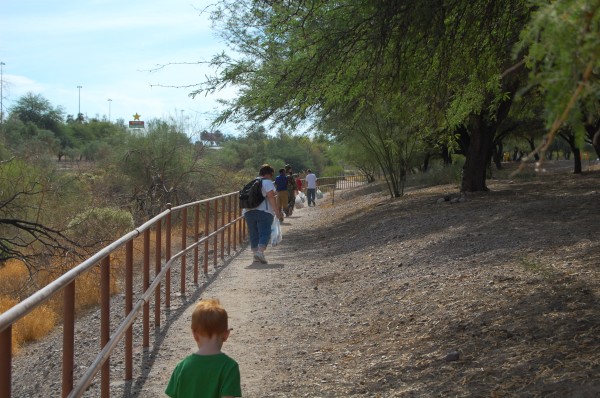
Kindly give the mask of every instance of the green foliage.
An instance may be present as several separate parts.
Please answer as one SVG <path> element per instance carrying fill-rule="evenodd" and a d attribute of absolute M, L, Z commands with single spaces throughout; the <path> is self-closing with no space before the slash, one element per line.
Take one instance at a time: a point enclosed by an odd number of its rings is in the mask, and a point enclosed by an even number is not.
<path fill-rule="evenodd" d="M 330 163 L 327 154 L 329 143 L 321 141 L 317 142 L 305 136 L 296 136 L 283 132 L 274 137 L 269 137 L 263 134 L 258 134 L 251 132 L 245 136 L 232 137 L 224 141 L 220 150 L 212 150 L 207 154 L 208 161 L 217 166 L 233 172 L 240 171 L 247 175 L 254 175 L 263 163 L 269 163 L 277 170 L 289 163 L 296 173 L 309 168 L 320 174 L 325 166 Z"/>
<path fill-rule="evenodd" d="M 584 76 L 585 70 L 591 67 L 597 70 L 600 66 L 600 3 L 596 0 L 572 0 L 552 1 L 536 0 L 531 2 L 534 9 L 530 23 L 521 33 L 521 40 L 515 51 L 527 53 L 525 59 L 530 72 L 531 84 L 539 84 L 545 93 L 546 120 L 548 127 L 567 109 L 569 102 L 574 95 Z M 569 123 L 582 135 L 583 131 L 581 124 L 582 119 L 581 106 L 587 102 L 598 103 L 600 87 L 597 77 L 584 81 L 579 99 L 568 119 Z"/>
<path fill-rule="evenodd" d="M 30 92 L 19 99 L 13 107 L 9 118 L 16 117 L 24 123 L 31 122 L 41 129 L 45 129 L 53 131 L 57 131 L 63 121 L 64 113 L 61 107 L 54 108 L 49 101 L 40 95 L 36 95 Z"/>
<path fill-rule="evenodd" d="M 197 187 L 202 183 L 210 187 L 212 182 L 202 174 L 201 154 L 196 146 L 192 145 L 188 136 L 178 131 L 177 127 L 158 120 L 148 122 L 147 132 L 130 135 L 124 145 L 115 154 L 120 165 L 120 172 L 127 177 L 134 210 L 145 217 L 150 217 L 162 211 L 168 203 L 175 205 L 196 198 Z"/>
<path fill-rule="evenodd" d="M 134 228 L 134 220 L 132 215 L 127 211 L 111 207 L 104 208 L 90 208 L 74 216 L 68 225 L 70 235 L 75 239 L 89 246 L 94 244 L 110 242 L 130 231 Z"/>
<path fill-rule="evenodd" d="M 215 66 L 221 67 L 219 75 L 208 80 L 198 92 L 215 90 L 230 84 L 240 86 L 240 96 L 231 102 L 219 120 L 272 121 L 276 124 L 293 127 L 308 120 L 338 137 L 346 136 L 350 127 L 353 137 L 361 136 L 364 150 L 372 152 L 372 157 L 381 161 L 384 148 L 387 165 L 400 164 L 405 170 L 413 161 L 404 155 L 418 152 L 426 145 L 422 138 L 447 143 L 455 139 L 455 128 L 478 122 L 483 129 L 462 128 L 465 134 L 492 134 L 505 116 L 516 88 L 513 79 L 504 78 L 503 71 L 511 67 L 510 50 L 528 16 L 526 0 L 478 0 L 467 2 L 435 2 L 418 0 L 374 3 L 349 0 L 333 2 L 322 0 L 305 1 L 265 2 L 224 0 L 213 15 L 226 40 L 240 56 L 237 60 L 222 54 L 214 59 Z M 477 162 L 468 162 L 470 168 L 485 167 Z M 385 123 L 394 119 L 395 128 Z M 352 125 L 361 120 L 360 130 Z M 378 137 L 370 137 L 373 131 L 379 131 Z M 491 153 L 490 146 L 481 149 Z M 411 139 L 397 138 L 415 135 Z M 487 159 L 486 154 L 476 159 Z M 366 127 L 365 118 L 371 125 Z"/>
<path fill-rule="evenodd" d="M 92 119 L 86 122 L 78 122 L 71 120 L 64 123 L 62 119 L 63 112 L 61 107 L 55 108 L 43 97 L 29 93 L 18 100 L 12 111 L 9 119 L 3 124 L 2 137 L 6 145 L 13 153 L 31 160 L 48 157 L 55 157 L 61 161 L 65 156 L 70 160 L 95 160 L 107 158 L 107 147 L 120 145 L 124 140 L 126 133 L 124 126 Z"/>
<path fill-rule="evenodd" d="M 343 166 L 339 165 L 331 165 L 333 166 L 329 166 L 325 167 L 321 175 L 319 176 L 326 177 L 336 177 L 344 174 L 344 170 Z"/>
<path fill-rule="evenodd" d="M 20 214 L 26 215 L 25 218 L 35 218 L 35 216 L 40 210 L 38 205 L 41 200 L 41 195 L 44 191 L 43 180 L 35 167 L 19 159 L 14 159 L 0 163 L 0 209 L 3 218 L 13 218 Z M 6 236 L 4 233 L 0 235 Z"/>
<path fill-rule="evenodd" d="M 62 231 L 65 225 L 65 212 L 76 211 L 86 202 L 86 196 L 79 191 L 79 185 L 70 176 L 57 173 L 52 167 L 45 167 L 20 159 L 14 159 L 0 163 L 0 255 L 1 259 L 16 258 L 22 259 L 29 267 L 36 267 L 36 259 L 45 255 L 57 255 L 66 252 L 75 253 L 74 242 L 64 238 Z"/>

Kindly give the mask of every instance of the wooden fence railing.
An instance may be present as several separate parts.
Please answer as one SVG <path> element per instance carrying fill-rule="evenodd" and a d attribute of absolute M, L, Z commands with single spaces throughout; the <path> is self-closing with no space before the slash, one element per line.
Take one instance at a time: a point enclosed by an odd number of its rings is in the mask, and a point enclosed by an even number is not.
<path fill-rule="evenodd" d="M 336 190 L 340 190 L 358 187 L 365 185 L 367 183 L 367 179 L 365 175 L 349 175 L 347 176 L 327 177 L 323 177 L 318 179 L 318 187 L 324 194 L 328 192 L 331 204 L 335 204 L 335 194 Z M 305 181 L 303 179 L 303 187 L 306 187 Z"/>
<path fill-rule="evenodd" d="M 13 324 L 57 294 L 63 293 L 62 397 L 81 397 L 97 374 L 101 373 L 100 396 L 106 398 L 110 397 L 110 357 L 115 348 L 124 339 L 125 353 L 124 380 L 132 380 L 134 342 L 132 328 L 135 319 L 141 315 L 143 328 L 141 346 L 148 347 L 150 343 L 150 302 L 154 303 L 154 328 L 159 328 L 161 323 L 161 310 L 171 306 L 171 270 L 177 259 L 181 261 L 179 294 L 185 293 L 189 270 L 185 256 L 193 253 L 192 267 L 193 283 L 197 286 L 200 263 L 206 275 L 208 271 L 210 247 L 213 255 L 212 262 L 215 267 L 219 258 L 223 261 L 226 249 L 228 256 L 245 240 L 246 230 L 237 201 L 237 192 L 228 194 L 167 209 L 144 224 L 115 241 L 29 297 L 0 315 L 0 397 L 7 398 L 12 396 L 12 356 Z M 100 266 L 100 344 L 99 351 L 93 362 L 75 384 L 73 370 L 75 366 L 75 287 L 80 277 Z M 111 258 L 120 250 L 124 250 L 125 266 L 125 314 L 111 333 Z M 134 292 L 134 240 L 139 237 L 143 238 L 143 250 L 137 252 L 143 278 L 141 294 Z M 172 242 L 174 216 L 181 231 L 180 250 L 173 255 L 172 248 L 177 245 Z M 150 278 L 150 260 L 154 253 L 155 276 Z M 151 234 L 154 234 L 155 248 L 151 248 Z M 164 288 L 165 298 L 161 298 L 161 283 Z M 203 246 L 203 259 L 198 250 Z"/>
<path fill-rule="evenodd" d="M 145 348 L 150 347 L 150 303 L 154 305 L 153 328 L 160 328 L 162 310 L 171 308 L 171 271 L 179 259 L 180 273 L 179 295 L 185 295 L 187 282 L 193 277 L 193 284 L 198 285 L 200 263 L 204 274 L 208 273 L 211 248 L 213 266 L 217 266 L 219 259 L 224 260 L 226 250 L 229 256 L 246 238 L 246 229 L 237 201 L 237 192 L 227 194 L 175 207 L 170 207 L 150 220 L 104 248 L 29 297 L 0 315 L 0 398 L 8 398 L 12 396 L 13 327 L 15 323 L 59 293 L 63 295 L 62 397 L 81 397 L 100 372 L 100 397 L 106 398 L 110 397 L 110 358 L 116 347 L 124 340 L 124 380 L 131 380 L 133 376 L 133 356 L 134 346 L 133 331 L 134 322 L 141 315 L 142 334 L 141 345 Z M 75 317 L 76 286 L 80 277 L 99 267 L 100 271 L 100 345 L 98 353 L 90 366 L 75 380 Z M 114 270 L 110 260 L 118 253 L 124 254 L 124 290 L 125 314 L 115 322 L 111 304 L 111 274 Z M 326 193 L 330 193 L 333 203 L 336 189 L 344 189 L 361 186 L 367 182 L 363 175 L 319 178 L 319 187 Z M 178 245 L 172 243 L 174 219 L 182 236 L 178 252 L 172 253 L 173 247 Z M 141 291 L 134 292 L 134 274 L 141 280 Z M 135 239 L 143 239 L 142 249 L 134 251 Z M 152 254 L 154 254 L 154 277 L 149 276 Z M 141 264 L 141 269 L 134 273 L 134 264 Z M 187 259 L 189 255 L 192 264 L 188 266 Z M 154 246 L 150 244 L 154 233 Z M 202 259 L 199 253 L 202 246 Z M 164 290 L 164 300 L 161 294 Z"/>

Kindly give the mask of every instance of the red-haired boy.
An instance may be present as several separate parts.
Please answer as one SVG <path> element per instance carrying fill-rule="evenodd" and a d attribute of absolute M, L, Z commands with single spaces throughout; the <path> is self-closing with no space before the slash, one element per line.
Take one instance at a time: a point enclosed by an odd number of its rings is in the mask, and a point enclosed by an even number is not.
<path fill-rule="evenodd" d="M 217 299 L 206 299 L 200 301 L 196 306 L 192 314 L 191 330 L 198 347 L 197 352 L 186 357 L 175 367 L 165 393 L 170 397 L 175 398 L 200 397 L 222 398 L 229 397 L 241 397 L 241 388 L 239 367 L 235 360 L 221 352 L 222 345 L 228 339 L 231 329 L 228 328 L 228 314 Z"/>

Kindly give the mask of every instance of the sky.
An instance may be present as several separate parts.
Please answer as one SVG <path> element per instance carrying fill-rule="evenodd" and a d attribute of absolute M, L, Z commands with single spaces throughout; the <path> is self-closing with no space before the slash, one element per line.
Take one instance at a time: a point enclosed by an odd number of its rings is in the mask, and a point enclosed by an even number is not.
<path fill-rule="evenodd" d="M 27 93 L 39 94 L 51 102 L 53 107 L 61 106 L 67 115 L 76 116 L 79 110 L 87 117 L 110 117 L 111 122 L 121 118 L 127 123 L 137 113 L 143 121 L 172 118 L 181 121 L 190 135 L 208 128 L 211 121 L 221 108 L 216 102 L 217 98 L 232 99 L 236 93 L 233 87 L 207 97 L 202 94 L 193 99 L 188 95 L 194 88 L 159 87 L 191 85 L 204 81 L 206 75 L 215 75 L 215 70 L 205 63 L 214 55 L 228 50 L 225 43 L 211 28 L 208 12 L 203 12 L 214 0 L 12 0 L 2 0 L 0 4 L 0 59 L 2 63 L 3 103 L 5 114 L 18 99 Z M 221 131 L 226 134 L 234 134 L 233 126 L 221 126 Z M 167 65 L 187 62 L 189 65 Z"/>

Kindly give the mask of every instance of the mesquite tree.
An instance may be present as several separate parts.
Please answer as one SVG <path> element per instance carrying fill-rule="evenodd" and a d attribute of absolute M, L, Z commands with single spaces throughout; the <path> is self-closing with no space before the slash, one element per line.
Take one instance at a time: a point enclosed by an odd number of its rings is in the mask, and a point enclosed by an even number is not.
<path fill-rule="evenodd" d="M 461 189 L 465 191 L 486 190 L 486 168 L 490 162 L 503 120 L 508 116 L 516 94 L 530 83 L 526 68 L 558 68 L 560 76 L 569 71 L 569 60 L 579 57 L 577 43 L 583 43 L 584 60 L 577 63 L 574 75 L 552 93 L 562 93 L 559 103 L 583 74 L 582 66 L 597 66 L 597 0 L 540 1 L 535 4 L 526 0 L 456 0 L 362 1 L 292 0 L 281 2 L 262 0 L 222 0 L 213 15 L 216 25 L 239 58 L 223 53 L 212 59 L 220 73 L 206 81 L 191 95 L 218 90 L 230 84 L 239 86 L 239 96 L 231 102 L 217 121 L 234 120 L 272 121 L 292 126 L 302 121 L 313 121 L 317 125 L 332 115 L 347 114 L 349 120 L 358 120 L 371 104 L 404 104 L 397 97 L 408 98 L 417 111 L 407 119 L 401 120 L 402 108 L 393 109 L 397 121 L 419 127 L 411 130 L 420 135 L 424 129 L 439 134 L 435 142 L 456 150 L 458 131 L 463 137 L 465 161 Z M 537 17 L 532 21 L 532 10 L 554 20 L 546 26 L 542 25 L 545 19 Z M 541 60 L 546 53 L 565 57 L 560 62 Z M 554 39 L 562 41 L 557 50 L 545 44 Z M 566 16 L 571 18 L 566 29 L 560 22 Z M 573 22 L 582 22 L 582 28 L 573 29 Z M 570 3 L 573 10 L 556 3 Z M 543 75 L 538 84 L 550 82 Z M 372 134 L 371 129 L 363 129 L 365 134 Z"/>

